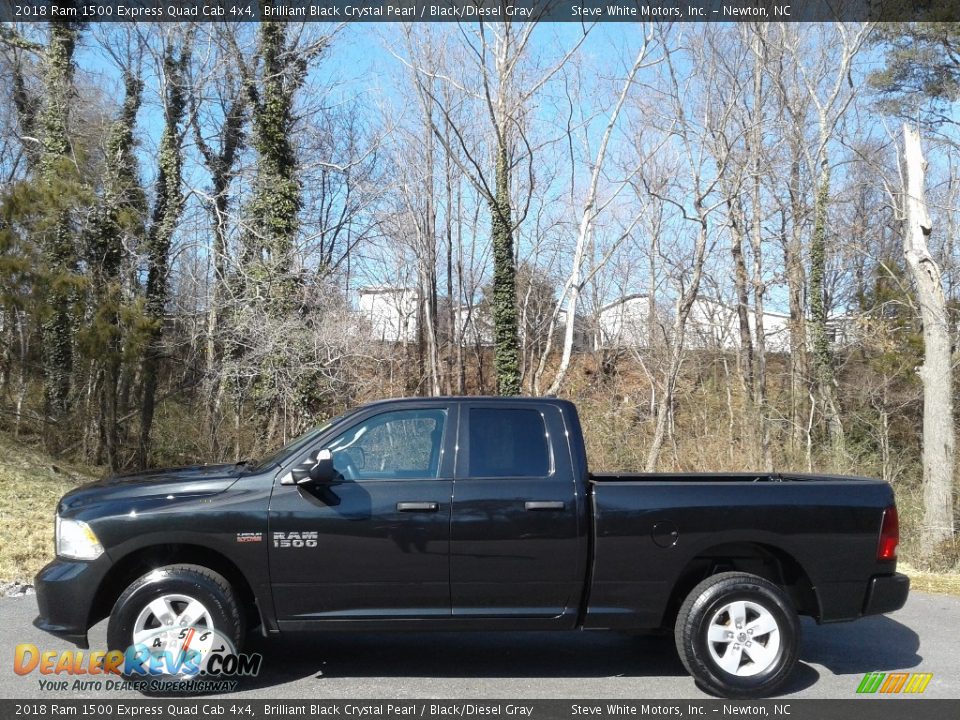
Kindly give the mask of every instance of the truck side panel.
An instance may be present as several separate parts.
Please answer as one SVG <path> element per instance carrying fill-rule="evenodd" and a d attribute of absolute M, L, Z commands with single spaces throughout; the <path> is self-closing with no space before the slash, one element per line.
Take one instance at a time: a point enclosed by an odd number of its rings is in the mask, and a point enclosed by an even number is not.
<path fill-rule="evenodd" d="M 816 596 L 819 622 L 859 618 L 863 607 L 865 590 L 872 575 L 894 571 L 894 563 L 882 566 L 875 561 L 882 510 L 893 503 L 892 490 L 883 482 L 854 480 L 805 483 L 774 482 L 700 482 L 593 482 L 593 572 L 584 626 L 590 628 L 656 628 L 662 626 L 675 589 L 696 558 L 714 555 L 713 549 L 730 544 L 760 546 L 776 555 L 791 557 L 808 576 Z"/>

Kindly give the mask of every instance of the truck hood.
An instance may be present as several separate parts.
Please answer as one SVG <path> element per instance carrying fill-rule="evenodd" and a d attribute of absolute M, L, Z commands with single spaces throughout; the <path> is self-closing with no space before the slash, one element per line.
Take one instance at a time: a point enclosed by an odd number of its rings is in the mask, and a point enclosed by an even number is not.
<path fill-rule="evenodd" d="M 115 475 L 77 488 L 64 495 L 59 504 L 59 513 L 77 510 L 92 504 L 150 498 L 159 496 L 179 498 L 215 495 L 229 488 L 242 473 L 242 467 L 234 464 L 198 465 L 177 468 L 161 469 Z"/>

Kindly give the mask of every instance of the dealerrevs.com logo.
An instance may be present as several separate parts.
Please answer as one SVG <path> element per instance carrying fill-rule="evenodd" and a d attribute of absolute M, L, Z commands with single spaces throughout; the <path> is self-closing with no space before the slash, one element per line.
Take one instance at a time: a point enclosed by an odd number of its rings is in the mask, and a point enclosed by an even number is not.
<path fill-rule="evenodd" d="M 861 681 L 856 691 L 859 694 L 922 694 L 933 677 L 933 673 L 918 673 L 896 672 L 892 673 L 874 672 L 865 675 Z"/>
<path fill-rule="evenodd" d="M 52 692 L 134 690 L 154 692 L 201 691 L 232 691 L 238 683 L 230 678 L 257 676 L 262 668 L 262 654 L 236 653 L 231 643 L 214 630 L 203 627 L 178 627 L 156 631 L 156 637 L 145 637 L 124 651 L 43 651 L 33 644 L 16 645 L 14 656 L 14 673 L 23 676 L 38 673 L 40 689 Z"/>

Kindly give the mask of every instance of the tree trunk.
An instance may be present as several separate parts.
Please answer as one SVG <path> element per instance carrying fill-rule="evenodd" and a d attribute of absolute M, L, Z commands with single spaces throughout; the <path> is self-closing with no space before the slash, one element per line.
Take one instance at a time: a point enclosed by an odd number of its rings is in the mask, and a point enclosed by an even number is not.
<path fill-rule="evenodd" d="M 159 374 L 164 317 L 168 294 L 169 254 L 172 240 L 183 208 L 182 181 L 182 136 L 180 125 L 183 119 L 186 105 L 183 85 L 184 75 L 190 46 L 186 43 L 179 54 L 172 45 L 167 45 L 163 62 L 166 85 L 165 125 L 158 152 L 158 174 L 156 184 L 156 198 L 147 241 L 148 271 L 145 309 L 150 325 L 148 340 L 141 367 L 141 409 L 138 463 L 141 468 L 147 465 L 150 449 L 150 435 L 153 423 Z"/>
<path fill-rule="evenodd" d="M 647 46 L 644 41 L 629 72 L 626 77 L 614 107 L 609 117 L 592 166 L 590 183 L 582 209 L 577 241 L 571 270 L 567 283 L 567 298 L 566 321 L 561 359 L 556 375 L 546 394 L 552 395 L 558 393 L 564 381 L 569 368 L 574 343 L 578 301 L 584 284 L 590 278 L 583 278 L 583 268 L 593 237 L 593 226 L 602 208 L 597 208 L 598 188 L 610 140 L 635 78 L 647 53 Z M 548 336 L 552 337 L 553 321 Z"/>
<path fill-rule="evenodd" d="M 750 442 L 753 437 L 753 419 L 755 403 L 754 390 L 754 357 L 753 344 L 749 322 L 749 310 L 748 277 L 743 252 L 745 218 L 740 200 L 736 195 L 728 201 L 731 216 L 731 253 L 734 263 L 734 281 L 737 303 L 737 311 L 739 338 L 738 368 L 744 400 L 748 407 L 748 420 L 750 427 Z M 733 189 L 730 194 L 738 193 L 739 189 Z"/>
<path fill-rule="evenodd" d="M 445 213 L 446 259 L 447 317 L 446 348 L 445 358 L 446 362 L 444 392 L 449 395 L 454 394 L 453 368 L 454 360 L 454 349 L 452 343 L 459 343 L 458 332 L 456 324 L 457 303 L 454 295 L 453 268 L 453 182 L 452 165 L 448 157 L 445 157 L 445 165 L 446 209 Z"/>
<path fill-rule="evenodd" d="M 698 201 L 697 210 L 700 219 L 688 286 L 677 300 L 671 338 L 669 340 L 670 359 L 664 375 L 663 388 L 659 403 L 654 434 L 645 464 L 645 472 L 651 473 L 656 471 L 657 465 L 669 422 L 672 418 L 673 410 L 674 394 L 683 356 L 686 325 L 691 309 L 698 295 L 703 269 L 707 245 L 708 225 L 706 214 Z"/>
<path fill-rule="evenodd" d="M 955 423 L 952 400 L 953 393 L 950 325 L 939 267 L 931 256 L 927 243 L 932 227 L 925 200 L 924 187 L 925 164 L 918 132 L 904 123 L 904 154 L 907 172 L 906 204 L 906 225 L 904 233 L 904 254 L 915 286 L 923 323 L 924 363 L 919 371 L 924 391 L 923 424 L 923 491 L 924 511 L 921 535 L 922 554 L 929 559 L 937 553 L 941 545 L 954 538 L 953 501 L 953 479 L 955 459 Z"/>
<path fill-rule="evenodd" d="M 422 217 L 418 231 L 419 243 L 417 258 L 419 274 L 419 314 L 423 324 L 418 329 L 418 334 L 422 339 L 421 352 L 429 382 L 429 395 L 440 396 L 440 370 L 437 328 L 437 279 L 436 256 L 436 190 L 434 176 L 435 161 L 433 123 L 429 98 L 425 95 L 421 95 L 424 118 L 423 130 L 424 174 L 422 183 L 423 197 Z"/>
<path fill-rule="evenodd" d="M 215 174 L 213 180 L 215 196 L 214 201 L 214 210 L 216 214 L 213 220 L 214 242 L 212 251 L 213 259 L 213 275 L 206 321 L 205 364 L 205 381 L 203 390 L 205 410 L 205 425 L 210 444 L 211 456 L 218 460 L 220 452 L 218 433 L 220 414 L 221 380 L 220 376 L 221 352 L 219 338 L 222 320 L 221 314 L 227 270 L 227 238 L 226 215 L 228 204 L 225 185 Z"/>
<path fill-rule="evenodd" d="M 71 145 L 68 133 L 68 121 L 74 75 L 73 56 L 78 34 L 77 25 L 69 22 L 51 22 L 50 38 L 45 57 L 46 64 L 45 81 L 46 103 L 40 122 L 43 134 L 40 165 L 41 180 L 53 196 L 61 196 L 63 183 L 70 174 Z M 69 282 L 63 283 L 57 276 L 47 296 L 48 313 L 42 324 L 41 333 L 45 379 L 45 400 L 47 412 L 55 423 L 63 422 L 70 411 L 70 396 L 73 366 L 73 341 L 76 328 L 72 309 L 73 295 Z M 76 250 L 66 209 L 57 209 L 51 229 L 46 232 L 42 244 L 44 259 L 51 271 L 59 276 L 72 274 L 76 264 Z M 48 434 L 48 443 L 61 436 L 56 425 L 52 425 L 53 435 Z"/>
<path fill-rule="evenodd" d="M 825 282 L 827 249 L 826 242 L 830 185 L 830 170 L 826 156 L 822 161 L 816 188 L 813 229 L 810 250 L 810 313 L 811 317 L 810 324 L 812 338 L 816 393 L 835 455 L 839 454 L 843 447 L 843 436 L 834 387 L 835 380 L 832 354 L 827 333 L 827 321 L 828 313 Z"/>
<path fill-rule="evenodd" d="M 789 191 L 790 195 L 791 233 L 784 246 L 784 262 L 788 287 L 790 361 L 790 415 L 792 432 L 791 448 L 796 451 L 808 444 L 808 423 L 807 400 L 809 393 L 807 385 L 809 375 L 807 354 L 806 309 L 806 281 L 802 257 L 802 238 L 801 234 L 803 210 L 800 185 L 800 170 L 799 149 L 792 143 L 793 160 L 791 166 Z"/>
<path fill-rule="evenodd" d="M 494 339 L 495 347 L 496 392 L 500 395 L 518 395 L 520 391 L 520 374 L 518 350 L 516 299 L 516 273 L 513 242 L 513 232 L 510 199 L 510 169 L 507 150 L 502 137 L 498 140 L 496 167 L 496 194 L 491 203 L 494 267 L 493 298 Z"/>
<path fill-rule="evenodd" d="M 765 59 L 765 45 L 760 34 L 765 32 L 762 25 L 758 25 L 752 34 L 754 62 L 753 75 L 753 92 L 754 114 L 748 150 L 751 157 L 752 191 L 752 214 L 751 245 L 753 258 L 752 281 L 754 296 L 755 330 L 755 353 L 756 367 L 754 396 L 756 409 L 757 433 L 759 437 L 762 462 L 765 470 L 773 471 L 767 386 L 765 329 L 764 324 L 764 304 L 766 288 L 763 277 L 762 209 L 762 182 L 761 178 L 763 155 L 764 100 L 763 93 L 763 83 Z"/>

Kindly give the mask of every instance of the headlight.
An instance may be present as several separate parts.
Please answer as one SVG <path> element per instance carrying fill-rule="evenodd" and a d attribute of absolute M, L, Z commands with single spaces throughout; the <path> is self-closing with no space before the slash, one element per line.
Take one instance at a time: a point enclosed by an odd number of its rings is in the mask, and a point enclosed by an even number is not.
<path fill-rule="evenodd" d="M 97 558 L 104 552 L 103 548 L 95 534 L 87 524 L 79 520 L 63 519 L 57 514 L 56 519 L 56 553 L 59 557 L 83 560 L 93 560 Z"/>

